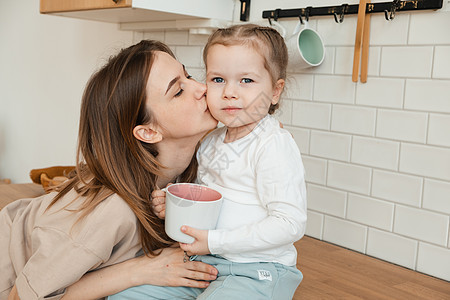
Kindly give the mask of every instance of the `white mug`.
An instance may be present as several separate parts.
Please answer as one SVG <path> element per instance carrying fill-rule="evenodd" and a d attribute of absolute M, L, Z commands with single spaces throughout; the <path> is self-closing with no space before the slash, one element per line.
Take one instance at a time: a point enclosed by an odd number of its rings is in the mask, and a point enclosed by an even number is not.
<path fill-rule="evenodd" d="M 289 65 L 295 69 L 301 69 L 319 66 L 323 61 L 325 57 L 325 49 L 323 41 L 318 32 L 313 29 L 308 27 L 308 22 L 303 19 L 303 25 L 300 21 L 295 28 L 293 33 L 288 37 L 286 37 L 286 30 L 280 23 L 273 21 L 271 22 L 279 28 L 280 28 L 280 34 L 284 37 L 288 51 L 289 57 Z"/>
<path fill-rule="evenodd" d="M 222 203 L 222 195 L 218 192 L 208 187 L 202 185 L 189 183 L 177 183 L 163 189 L 166 193 L 165 231 L 169 237 L 176 241 L 184 243 L 194 243 L 194 238 L 181 232 L 181 226 L 186 225 L 198 229 L 208 230 L 215 229 L 216 227 Z"/>

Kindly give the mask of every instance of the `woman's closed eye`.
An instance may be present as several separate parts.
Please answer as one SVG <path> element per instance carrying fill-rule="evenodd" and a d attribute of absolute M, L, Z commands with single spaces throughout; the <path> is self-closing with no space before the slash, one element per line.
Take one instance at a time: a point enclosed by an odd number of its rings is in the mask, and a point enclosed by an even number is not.
<path fill-rule="evenodd" d="M 184 90 L 181 88 L 180 89 L 174 96 L 174 97 L 178 97 L 182 95 L 180 94 L 182 94 Z M 189 79 L 193 79 L 193 77 L 187 73 L 185 73 L 186 78 Z"/>
<path fill-rule="evenodd" d="M 180 94 L 182 94 L 184 90 L 180 88 L 180 89 L 174 96 L 174 97 L 178 97 L 182 95 Z"/>

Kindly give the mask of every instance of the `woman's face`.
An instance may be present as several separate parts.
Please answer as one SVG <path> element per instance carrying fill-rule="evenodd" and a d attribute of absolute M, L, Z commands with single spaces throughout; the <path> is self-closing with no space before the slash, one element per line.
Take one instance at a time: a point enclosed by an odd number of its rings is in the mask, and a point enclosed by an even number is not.
<path fill-rule="evenodd" d="M 147 103 L 152 115 L 156 121 L 156 131 L 162 134 L 162 139 L 182 139 L 192 137 L 200 139 L 206 132 L 216 127 L 217 121 L 211 116 L 206 103 L 206 85 L 197 82 L 190 77 L 185 70 L 183 65 L 167 53 L 160 51 L 156 51 L 154 59 L 147 83 Z"/>

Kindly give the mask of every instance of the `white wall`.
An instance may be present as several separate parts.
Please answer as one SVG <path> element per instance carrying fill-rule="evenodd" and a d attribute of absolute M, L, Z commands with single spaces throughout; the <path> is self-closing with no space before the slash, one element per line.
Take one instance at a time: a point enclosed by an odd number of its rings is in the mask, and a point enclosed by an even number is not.
<path fill-rule="evenodd" d="M 0 1 L 0 179 L 9 178 L 15 183 L 31 182 L 28 176 L 30 169 L 59 165 L 74 165 L 80 101 L 84 86 L 92 72 L 103 63 L 106 58 L 120 48 L 128 45 L 132 42 L 133 32 L 118 31 L 116 24 L 93 22 L 39 14 L 39 0 L 22 0 L 18 1 Z"/>

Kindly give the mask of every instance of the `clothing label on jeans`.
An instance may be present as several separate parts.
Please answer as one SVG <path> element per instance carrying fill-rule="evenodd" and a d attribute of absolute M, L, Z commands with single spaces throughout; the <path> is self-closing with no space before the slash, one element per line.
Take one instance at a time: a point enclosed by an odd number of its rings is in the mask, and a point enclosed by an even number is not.
<path fill-rule="evenodd" d="M 272 276 L 270 272 L 271 271 L 263 270 L 257 270 L 259 276 L 259 280 L 265 280 L 272 281 Z"/>

